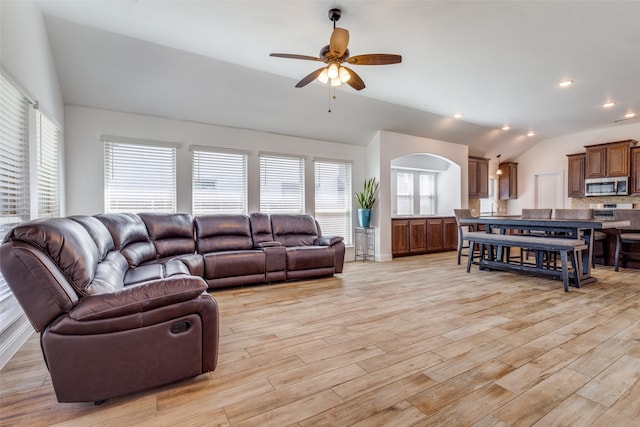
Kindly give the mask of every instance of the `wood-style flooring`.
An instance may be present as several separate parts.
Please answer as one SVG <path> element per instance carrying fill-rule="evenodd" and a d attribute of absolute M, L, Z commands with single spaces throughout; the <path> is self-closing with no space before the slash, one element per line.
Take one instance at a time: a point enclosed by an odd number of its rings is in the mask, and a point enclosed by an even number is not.
<path fill-rule="evenodd" d="M 216 371 L 164 387 L 108 401 L 99 407 L 89 403 L 57 404 L 35 334 L 0 372 L 0 424 L 34 426 L 56 425 L 75 426 L 193 426 L 198 425 L 263 426 L 640 426 L 640 271 L 599 266 L 593 271 L 599 282 L 563 293 L 561 281 L 503 272 L 486 272 L 474 267 L 469 275 L 455 260 L 455 252 L 397 259 L 384 263 L 347 263 L 343 274 L 330 278 L 212 292 L 221 308 L 219 364 Z"/>

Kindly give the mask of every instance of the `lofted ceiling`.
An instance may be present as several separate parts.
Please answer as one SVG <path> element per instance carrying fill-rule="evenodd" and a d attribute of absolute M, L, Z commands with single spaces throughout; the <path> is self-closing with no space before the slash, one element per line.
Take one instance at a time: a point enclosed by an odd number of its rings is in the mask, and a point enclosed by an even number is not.
<path fill-rule="evenodd" d="M 380 129 L 470 145 L 470 154 L 511 160 L 541 139 L 597 128 L 613 126 L 628 113 L 640 111 L 640 1 L 350 1 L 211 1 L 171 0 L 92 1 L 40 0 L 65 103 L 173 118 L 366 146 Z M 368 86 L 359 93 L 345 85 L 337 89 L 328 114 L 330 90 L 317 81 L 301 89 L 293 88 L 298 81 L 320 65 L 316 62 L 269 57 L 272 52 L 317 56 L 331 35 L 332 25 L 326 13 L 335 6 L 344 11 L 337 26 L 350 30 L 350 54 L 391 53 L 403 55 L 402 64 L 379 66 L 353 66 Z M 557 84 L 568 78 L 575 83 L 562 90 Z M 608 100 L 617 103 L 609 109 L 602 106 Z M 464 114 L 461 119 L 453 119 L 455 112 Z M 504 123 L 512 128 L 503 132 Z"/>

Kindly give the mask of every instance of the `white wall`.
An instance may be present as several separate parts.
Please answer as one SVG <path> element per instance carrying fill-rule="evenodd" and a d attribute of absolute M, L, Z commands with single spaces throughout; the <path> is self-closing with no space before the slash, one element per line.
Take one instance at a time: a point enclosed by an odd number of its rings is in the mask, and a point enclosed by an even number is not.
<path fill-rule="evenodd" d="M 373 225 L 377 227 L 377 234 L 376 259 L 382 261 L 388 261 L 392 259 L 391 248 L 391 202 L 390 173 L 392 160 L 401 156 L 416 153 L 427 153 L 450 160 L 453 164 L 447 171 L 448 178 L 439 182 L 438 195 L 438 214 L 451 215 L 451 209 L 468 206 L 468 146 L 426 138 L 422 138 L 385 131 L 380 131 L 367 148 L 369 176 L 377 176 L 380 180 L 378 208 L 374 209 L 376 220 Z"/>
<path fill-rule="evenodd" d="M 249 212 L 259 211 L 259 152 L 267 152 L 298 155 L 306 158 L 306 201 L 307 213 L 314 214 L 313 158 L 334 159 L 352 161 L 353 185 L 354 192 L 362 186 L 365 178 L 365 155 L 367 150 L 363 147 L 219 126 L 76 106 L 67 106 L 65 115 L 67 155 L 66 161 L 67 199 L 67 214 L 93 214 L 104 212 L 104 168 L 102 135 L 108 135 L 157 141 L 176 142 L 182 144 L 177 151 L 177 211 L 191 213 L 191 156 L 188 145 L 194 145 L 241 149 L 250 152 L 248 162 Z M 357 224 L 356 213 L 357 203 L 353 200 L 353 225 Z"/>
<path fill-rule="evenodd" d="M 64 108 L 60 89 L 53 62 L 42 14 L 34 2 L 0 1 L 0 69 L 34 101 L 39 102 L 41 111 L 61 127 L 64 120 Z M 0 368 L 8 361 L 34 331 L 14 298 L 2 313 L 2 323 L 0 327 Z"/>
<path fill-rule="evenodd" d="M 635 123 L 625 124 L 557 137 L 541 141 L 516 159 L 518 163 L 518 199 L 508 200 L 508 214 L 519 214 L 523 208 L 529 208 L 534 206 L 534 175 L 543 173 L 561 172 L 564 179 L 564 208 L 571 208 L 571 199 L 567 195 L 567 172 L 568 163 L 566 155 L 586 152 L 583 146 L 630 139 L 640 140 L 640 121 Z"/>

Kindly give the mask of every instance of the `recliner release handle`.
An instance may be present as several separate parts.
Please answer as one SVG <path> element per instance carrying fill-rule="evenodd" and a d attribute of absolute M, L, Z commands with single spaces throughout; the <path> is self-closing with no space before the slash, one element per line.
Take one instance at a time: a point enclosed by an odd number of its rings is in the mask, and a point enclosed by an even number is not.
<path fill-rule="evenodd" d="M 191 327 L 191 321 L 187 320 L 185 320 L 173 324 L 170 328 L 170 332 L 174 334 L 182 333 L 188 331 Z"/>

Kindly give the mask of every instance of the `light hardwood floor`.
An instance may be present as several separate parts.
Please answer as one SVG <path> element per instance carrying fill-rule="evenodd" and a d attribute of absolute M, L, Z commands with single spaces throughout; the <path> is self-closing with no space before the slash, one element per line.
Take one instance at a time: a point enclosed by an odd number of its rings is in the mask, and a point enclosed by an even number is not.
<path fill-rule="evenodd" d="M 331 278 L 212 292 L 221 307 L 221 338 L 218 369 L 214 372 L 165 387 L 107 401 L 103 404 L 57 404 L 35 334 L 0 373 L 0 425 L 112 425 L 353 426 L 631 426 L 640 423 L 640 270 L 623 269 L 617 274 L 611 268 L 599 266 L 593 273 L 600 281 L 564 294 L 561 281 L 502 272 L 483 272 L 474 267 L 468 275 L 455 261 L 455 252 L 397 259 L 386 263 L 347 263 L 344 274 Z"/>

